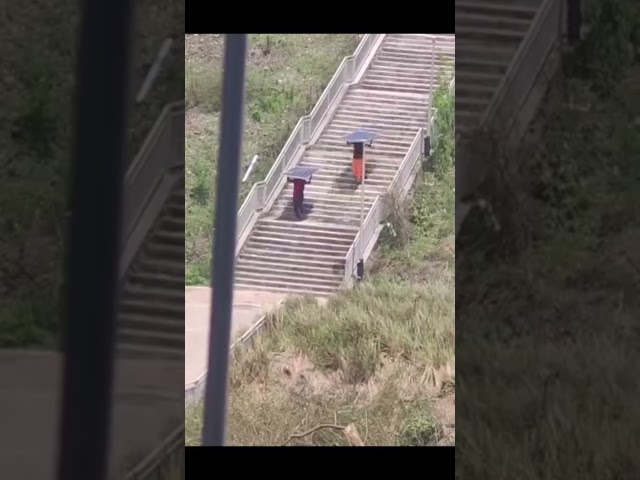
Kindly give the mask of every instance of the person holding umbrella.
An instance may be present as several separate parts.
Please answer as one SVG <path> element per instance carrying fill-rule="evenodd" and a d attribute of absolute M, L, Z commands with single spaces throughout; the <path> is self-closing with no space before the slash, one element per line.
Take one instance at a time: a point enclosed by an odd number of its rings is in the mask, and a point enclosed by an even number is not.
<path fill-rule="evenodd" d="M 304 212 L 304 191 L 306 184 L 310 183 L 312 179 L 312 175 L 317 170 L 316 168 L 302 167 L 295 167 L 286 172 L 289 182 L 293 182 L 293 200 L 294 212 L 297 219 L 302 219 Z"/>
<path fill-rule="evenodd" d="M 303 204 L 304 200 L 304 189 L 306 184 L 305 180 L 296 177 L 293 181 L 293 199 L 294 211 L 297 218 L 301 219 L 304 212 L 304 208 Z"/>
<path fill-rule="evenodd" d="M 364 152 L 365 148 L 365 145 L 370 147 L 377 136 L 377 134 L 362 130 L 357 130 L 346 137 L 347 144 L 353 146 L 352 171 L 357 185 L 362 185 L 366 177 Z"/>

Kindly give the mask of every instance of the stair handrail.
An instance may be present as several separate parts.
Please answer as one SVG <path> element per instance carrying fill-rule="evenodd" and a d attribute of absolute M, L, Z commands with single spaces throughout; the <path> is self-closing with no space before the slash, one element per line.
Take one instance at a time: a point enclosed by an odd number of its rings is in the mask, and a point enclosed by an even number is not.
<path fill-rule="evenodd" d="M 177 101 L 165 105 L 145 139 L 142 145 L 125 174 L 124 185 L 125 199 L 131 196 L 134 187 L 146 186 L 143 190 L 143 198 L 147 197 L 152 192 L 156 182 L 162 175 L 168 166 L 178 163 L 184 163 L 184 152 L 170 157 L 153 155 L 162 139 L 162 135 L 170 125 L 174 115 L 184 113 L 184 101 Z M 133 204 L 125 202 L 125 210 L 132 210 L 136 213 L 124 216 L 130 220 L 123 222 L 123 231 L 129 233 L 139 214 L 144 207 L 144 203 Z M 144 176 L 145 170 L 150 164 L 156 167 L 152 172 L 156 174 L 149 183 L 148 175 Z"/>
<path fill-rule="evenodd" d="M 394 176 L 391 182 L 386 195 L 377 195 L 363 223 L 363 236 L 358 232 L 344 259 L 344 272 L 343 285 L 348 285 L 356 270 L 358 260 L 355 255 L 363 250 L 360 249 L 369 246 L 378 227 L 389 215 L 389 206 L 384 197 L 390 193 L 398 196 L 403 199 L 412 183 L 411 180 L 420 160 L 424 154 L 424 140 L 427 128 L 420 128 Z M 436 121 L 438 114 L 438 109 L 433 107 L 428 125 L 430 129 L 429 133 L 433 142 L 437 135 Z M 449 93 L 453 93 L 455 89 L 455 76 L 450 81 L 447 89 Z"/>
<path fill-rule="evenodd" d="M 322 123 L 331 106 L 347 86 L 352 83 L 360 69 L 364 66 L 373 49 L 384 34 L 366 34 L 361 40 L 354 53 L 344 58 L 309 115 L 301 117 L 269 171 L 265 179 L 254 184 L 238 212 L 237 229 L 237 238 L 242 238 L 243 234 L 251 227 L 256 213 L 262 211 L 274 194 L 278 192 L 278 186 L 284 182 L 283 174 L 299 156 L 300 150 L 307 145 Z M 240 251 L 242 243 L 238 242 L 236 253 Z"/>
<path fill-rule="evenodd" d="M 346 286 L 354 274 L 359 258 L 356 257 L 361 253 L 364 258 L 365 254 L 365 249 L 369 246 L 379 225 L 389 215 L 389 206 L 385 198 L 389 194 L 402 197 L 407 183 L 416 166 L 416 164 L 421 157 L 424 144 L 425 128 L 420 128 L 394 176 L 386 195 L 377 195 L 371 207 L 368 211 L 361 230 L 357 234 L 345 257 L 344 262 L 345 267 L 343 280 Z"/>
<path fill-rule="evenodd" d="M 411 181 L 424 153 L 424 140 L 427 128 L 420 128 L 414 138 L 411 145 L 394 176 L 389 187 L 387 195 L 377 195 L 363 223 L 362 234 L 358 232 L 344 259 L 344 274 L 343 283 L 347 285 L 353 276 L 358 262 L 357 254 L 369 246 L 379 226 L 389 215 L 389 205 L 385 198 L 388 194 L 395 195 L 403 199 L 412 183 Z M 438 112 L 437 108 L 433 108 L 430 124 L 430 134 L 433 139 L 436 133 L 436 120 Z M 455 77 L 449 84 L 448 89 L 451 93 L 455 87 Z"/>
<path fill-rule="evenodd" d="M 123 189 L 124 195 L 122 225 L 122 248 L 124 252 L 136 252 L 144 239 L 146 232 L 136 232 L 135 237 L 133 234 L 144 212 L 153 198 L 154 193 L 164 177 L 171 168 L 184 164 L 184 101 L 178 101 L 165 105 L 146 138 L 132 163 L 125 173 Z M 121 267 L 121 272 L 126 271 L 133 256 L 129 254 L 126 261 Z M 164 202 L 166 198 L 153 200 L 157 202 Z"/>
<path fill-rule="evenodd" d="M 158 447 L 157 447 L 126 473 L 125 480 L 145 480 L 153 478 L 158 478 L 157 471 L 162 469 L 162 462 L 166 457 L 179 451 L 184 451 L 185 425 L 182 423 L 172 430 L 170 434 L 164 439 Z"/>
<path fill-rule="evenodd" d="M 501 80 L 492 99 L 480 118 L 478 126 L 472 130 L 472 136 L 480 132 L 500 132 L 504 146 L 508 148 L 518 143 L 522 130 L 513 135 L 513 129 L 524 102 L 528 99 L 553 48 L 562 37 L 564 8 L 562 0 L 543 0 L 524 38 L 518 47 Z M 469 135 L 456 133 L 456 141 L 460 166 L 471 160 L 472 155 Z M 470 210 L 470 205 L 466 204 L 456 195 L 456 209 L 458 213 L 456 220 L 456 237 L 464 219 Z M 461 180 L 464 176 L 464 169 L 457 178 Z"/>
<path fill-rule="evenodd" d="M 123 189 L 124 193 L 122 228 L 122 252 L 138 252 L 147 232 L 136 232 L 135 239 L 132 235 L 151 201 L 164 205 L 167 196 L 154 199 L 153 195 L 164 177 L 172 167 L 178 167 L 184 164 L 184 101 L 175 101 L 164 106 L 131 164 L 125 173 Z M 152 472 L 156 471 L 167 454 L 184 448 L 184 423 L 172 431 L 159 446 L 126 474 L 126 480 L 133 480 L 149 478 Z M 129 261 L 124 262 L 120 267 L 120 272 L 126 272 L 134 255 L 130 253 L 127 257 Z"/>
<path fill-rule="evenodd" d="M 561 0 L 544 0 L 534 17 L 526 35 L 518 47 L 501 80 L 489 105 L 481 117 L 480 128 L 496 128 L 496 120 L 506 123 L 499 126 L 500 130 L 509 129 L 522 103 L 527 96 L 522 92 L 529 92 L 535 83 L 538 75 L 542 68 L 550 50 L 561 37 L 562 33 L 562 15 L 563 9 Z"/>

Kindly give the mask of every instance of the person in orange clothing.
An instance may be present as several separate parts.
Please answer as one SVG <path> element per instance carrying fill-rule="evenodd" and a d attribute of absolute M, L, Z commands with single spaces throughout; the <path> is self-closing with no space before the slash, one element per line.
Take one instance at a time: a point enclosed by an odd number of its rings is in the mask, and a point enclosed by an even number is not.
<path fill-rule="evenodd" d="M 354 149 L 352 166 L 352 170 L 357 184 L 361 184 L 363 180 L 363 157 L 364 147 L 363 143 L 354 143 Z"/>

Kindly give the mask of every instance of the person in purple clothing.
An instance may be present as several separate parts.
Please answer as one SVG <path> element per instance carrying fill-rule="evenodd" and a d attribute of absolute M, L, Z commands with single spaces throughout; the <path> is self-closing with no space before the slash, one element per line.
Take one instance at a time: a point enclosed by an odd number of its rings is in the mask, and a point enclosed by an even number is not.
<path fill-rule="evenodd" d="M 304 213 L 304 209 L 303 205 L 304 199 L 304 190 L 306 182 L 302 179 L 297 178 L 293 180 L 293 199 L 294 211 L 297 218 L 301 219 Z"/>
<path fill-rule="evenodd" d="M 295 216 L 299 219 L 302 219 L 305 212 L 304 209 L 304 192 L 306 184 L 311 183 L 312 177 L 312 173 L 318 169 L 305 167 L 295 167 L 287 172 L 287 181 L 293 184 L 293 204 Z"/>

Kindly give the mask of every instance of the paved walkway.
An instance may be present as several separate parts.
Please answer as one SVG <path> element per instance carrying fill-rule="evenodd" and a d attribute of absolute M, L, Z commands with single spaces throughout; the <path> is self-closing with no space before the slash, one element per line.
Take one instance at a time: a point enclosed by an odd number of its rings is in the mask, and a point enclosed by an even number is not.
<path fill-rule="evenodd" d="M 205 373 L 207 364 L 209 333 L 211 289 L 207 287 L 186 287 L 185 292 L 185 385 L 192 383 Z M 235 290 L 234 295 L 234 301 L 232 315 L 232 342 L 236 340 L 254 324 L 269 310 L 275 307 L 279 301 L 284 299 L 287 294 L 262 292 L 249 290 Z"/>
<path fill-rule="evenodd" d="M 0 353 L 0 410 L 3 414 L 0 429 L 0 464 L 2 468 L 2 478 L 26 480 L 47 480 L 56 478 L 58 431 L 60 407 L 62 355 L 57 352 L 4 351 Z M 180 425 L 184 412 L 184 392 L 181 388 L 182 369 L 180 363 L 131 359 L 118 359 L 116 364 L 110 465 L 114 474 L 129 470 L 156 448 L 172 430 Z"/>

